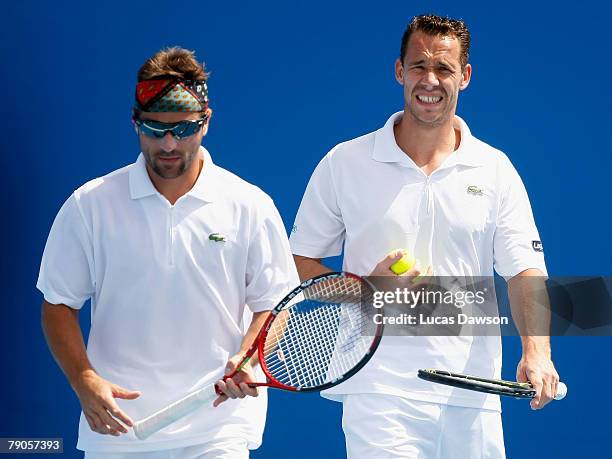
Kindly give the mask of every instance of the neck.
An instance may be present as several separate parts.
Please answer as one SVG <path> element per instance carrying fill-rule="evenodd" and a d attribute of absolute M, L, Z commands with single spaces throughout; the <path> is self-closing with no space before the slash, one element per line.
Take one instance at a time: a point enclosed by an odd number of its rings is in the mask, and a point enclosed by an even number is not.
<path fill-rule="evenodd" d="M 198 156 L 193 162 L 190 168 L 178 177 L 170 179 L 166 179 L 159 176 L 154 172 L 150 168 L 147 163 L 147 171 L 150 178 L 157 191 L 167 199 L 171 205 L 175 204 L 177 200 L 191 190 L 196 182 L 203 166 L 203 159 Z"/>
<path fill-rule="evenodd" d="M 405 110 L 404 115 L 398 124 L 394 126 L 394 133 L 396 142 L 400 149 L 410 157 L 415 163 L 419 167 L 428 175 L 440 166 L 448 156 L 454 152 L 459 146 L 461 138 L 460 131 L 454 129 L 453 124 L 454 115 L 447 121 L 439 125 L 433 126 L 426 125 L 416 119 L 410 114 L 409 110 Z"/>

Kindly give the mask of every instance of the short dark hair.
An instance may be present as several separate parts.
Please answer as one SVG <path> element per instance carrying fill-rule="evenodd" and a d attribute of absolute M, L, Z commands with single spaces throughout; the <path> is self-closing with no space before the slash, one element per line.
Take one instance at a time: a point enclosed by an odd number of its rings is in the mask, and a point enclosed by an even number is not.
<path fill-rule="evenodd" d="M 137 77 L 138 82 L 145 80 L 158 78 L 166 76 L 171 77 L 194 81 L 206 81 L 208 77 L 204 64 L 199 63 L 195 57 L 195 52 L 179 47 L 171 47 L 160 50 L 146 61 L 141 67 L 138 72 Z"/>
<path fill-rule="evenodd" d="M 409 39 L 414 32 L 420 31 L 428 35 L 437 36 L 453 36 L 459 41 L 460 47 L 460 62 L 463 70 L 468 62 L 470 42 L 470 33 L 464 21 L 461 20 L 429 14 L 423 15 L 415 16 L 408 25 L 402 37 L 400 52 L 400 61 L 403 62 L 406 52 Z"/>

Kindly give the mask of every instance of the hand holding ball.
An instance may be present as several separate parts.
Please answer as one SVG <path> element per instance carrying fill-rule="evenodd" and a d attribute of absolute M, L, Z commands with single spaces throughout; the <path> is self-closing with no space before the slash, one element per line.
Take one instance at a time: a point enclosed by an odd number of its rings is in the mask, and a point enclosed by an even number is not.
<path fill-rule="evenodd" d="M 399 275 L 403 274 L 409 271 L 414 267 L 416 263 L 416 259 L 408 253 L 408 251 L 404 249 L 399 249 L 404 253 L 401 259 L 393 263 L 390 267 L 390 269 L 394 274 Z M 392 253 L 397 251 L 393 251 Z"/>

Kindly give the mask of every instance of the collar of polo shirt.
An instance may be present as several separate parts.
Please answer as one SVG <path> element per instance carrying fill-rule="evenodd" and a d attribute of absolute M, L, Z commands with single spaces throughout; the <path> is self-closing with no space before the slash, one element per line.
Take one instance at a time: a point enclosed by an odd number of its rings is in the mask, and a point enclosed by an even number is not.
<path fill-rule="evenodd" d="M 204 147 L 200 146 L 199 156 L 204 162 L 202 169 L 192 189 L 187 192 L 185 196 L 191 196 L 206 202 L 213 202 L 218 199 L 219 186 L 216 182 L 215 166 L 209 153 Z M 138 157 L 134 167 L 130 169 L 129 175 L 130 197 L 133 199 L 140 199 L 145 197 L 159 194 L 151 181 L 146 169 L 146 162 L 142 153 Z"/>
<path fill-rule="evenodd" d="M 393 128 L 400 120 L 404 112 L 400 111 L 391 116 L 383 127 L 376 131 L 372 159 L 379 162 L 398 163 L 405 167 L 420 169 L 409 156 L 400 149 L 396 142 Z M 475 141 L 466 123 L 460 117 L 454 116 L 454 127 L 460 129 L 461 135 L 461 142 L 459 148 L 451 155 L 447 159 L 439 169 L 449 167 L 457 164 L 472 167 L 477 167 L 483 165 L 482 159 L 477 156 L 476 149 L 466 148 Z"/>

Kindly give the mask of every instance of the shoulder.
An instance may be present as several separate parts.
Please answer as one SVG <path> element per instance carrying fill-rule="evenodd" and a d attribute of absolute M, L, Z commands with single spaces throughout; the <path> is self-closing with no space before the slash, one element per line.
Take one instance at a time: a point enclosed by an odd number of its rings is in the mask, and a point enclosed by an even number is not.
<path fill-rule="evenodd" d="M 130 189 L 129 188 L 129 170 L 136 165 L 130 164 L 100 177 L 91 180 L 82 185 L 74 191 L 73 195 L 76 201 L 79 202 L 87 201 L 89 199 L 100 197 L 107 195 L 112 195 L 118 192 Z"/>
<path fill-rule="evenodd" d="M 233 173 L 215 164 L 214 167 L 215 180 L 218 194 L 224 200 L 233 202 L 241 206 L 258 208 L 262 206 L 266 207 L 273 206 L 273 202 L 270 196 L 257 186 L 247 181 Z"/>
<path fill-rule="evenodd" d="M 358 137 L 338 144 L 330 150 L 326 156 L 329 160 L 333 160 L 335 162 L 355 160 L 359 158 L 368 158 L 370 157 L 375 144 L 376 132 L 371 132 Z"/>
<path fill-rule="evenodd" d="M 483 165 L 489 167 L 496 169 L 502 172 L 506 172 L 514 169 L 510 159 L 505 152 L 475 137 L 471 137 L 468 152 L 470 156 L 474 158 Z"/>

